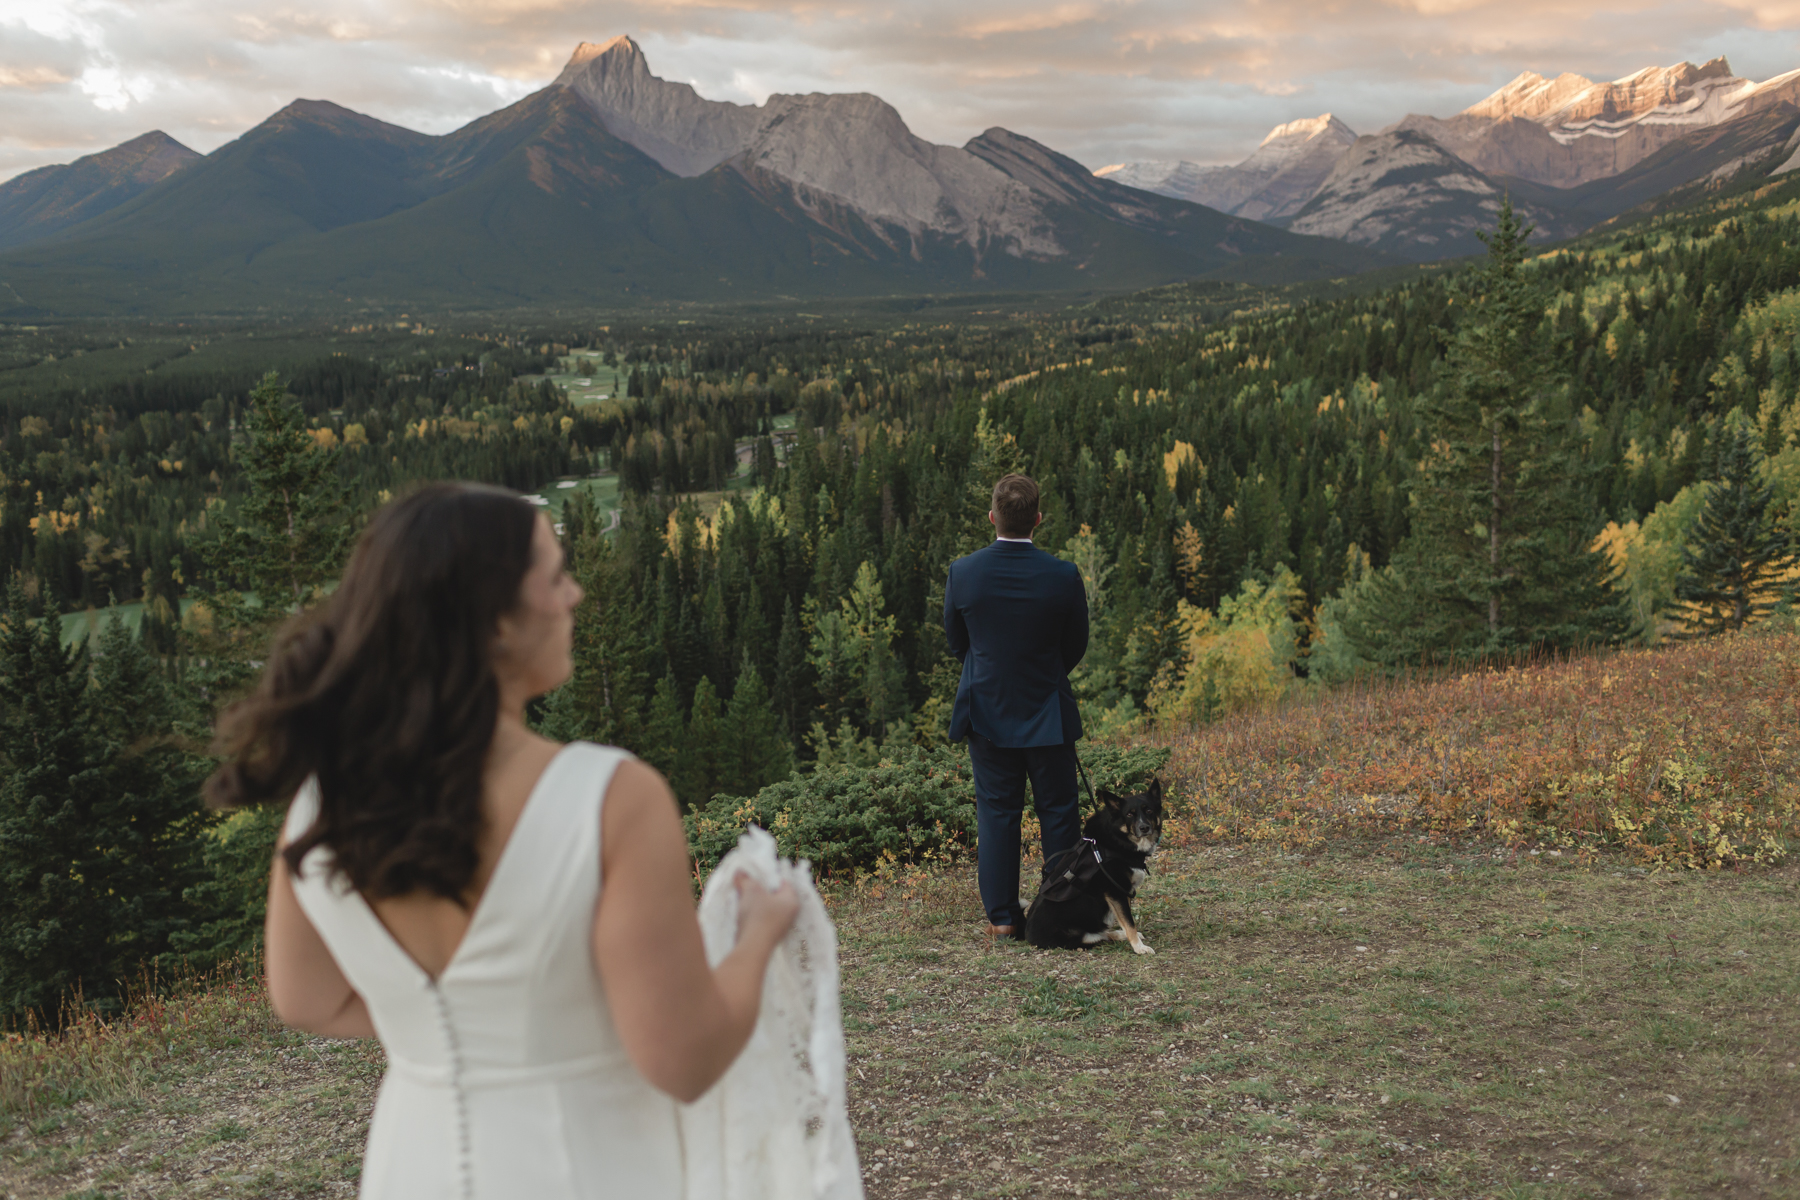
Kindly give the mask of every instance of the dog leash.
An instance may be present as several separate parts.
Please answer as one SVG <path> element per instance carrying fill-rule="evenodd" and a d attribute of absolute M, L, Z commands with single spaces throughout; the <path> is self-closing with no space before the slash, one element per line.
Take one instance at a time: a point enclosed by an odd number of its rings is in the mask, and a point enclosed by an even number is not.
<path fill-rule="evenodd" d="M 1082 784 L 1086 787 L 1091 808 L 1098 809 L 1098 802 L 1084 766 L 1082 763 L 1078 752 L 1075 752 L 1075 759 L 1078 775 Z"/>

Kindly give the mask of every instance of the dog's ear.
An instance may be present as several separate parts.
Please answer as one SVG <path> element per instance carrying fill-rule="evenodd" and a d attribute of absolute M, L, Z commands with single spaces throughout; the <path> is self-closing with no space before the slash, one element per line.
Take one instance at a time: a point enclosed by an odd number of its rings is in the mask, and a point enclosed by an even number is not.
<path fill-rule="evenodd" d="M 1163 800 L 1163 789 L 1159 778 L 1153 778 L 1146 792 L 1148 798 L 1156 809 L 1160 811 Z"/>
<path fill-rule="evenodd" d="M 1107 789 L 1097 789 L 1096 798 L 1099 804 L 1107 809 L 1116 811 L 1122 808 L 1122 798 Z"/>

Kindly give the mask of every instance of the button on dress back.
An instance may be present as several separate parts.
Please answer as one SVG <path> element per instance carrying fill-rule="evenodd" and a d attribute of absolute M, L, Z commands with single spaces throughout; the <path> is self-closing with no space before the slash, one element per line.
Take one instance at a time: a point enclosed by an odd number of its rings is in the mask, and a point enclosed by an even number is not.
<path fill-rule="evenodd" d="M 600 888 L 600 812 L 606 788 L 625 751 L 575 742 L 559 752 L 536 782 L 453 955 L 435 980 L 412 958 L 348 881 L 330 873 L 331 852 L 322 846 L 309 853 L 294 884 L 301 906 L 367 1007 L 389 1059 L 369 1135 L 360 1193 L 364 1200 L 578 1200 L 678 1200 L 683 1186 L 675 1103 L 643 1081 L 621 1046 L 592 962 L 592 925 Z M 310 780 L 296 797 L 286 825 L 291 840 L 317 819 L 317 784 Z"/>

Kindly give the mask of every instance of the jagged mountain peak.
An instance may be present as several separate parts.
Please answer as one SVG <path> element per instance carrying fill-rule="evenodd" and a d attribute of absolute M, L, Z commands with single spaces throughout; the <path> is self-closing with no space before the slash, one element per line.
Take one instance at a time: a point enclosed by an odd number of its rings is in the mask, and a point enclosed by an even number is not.
<path fill-rule="evenodd" d="M 675 175 L 695 177 L 745 150 L 761 120 L 761 109 L 702 98 L 691 85 L 662 79 L 653 74 L 639 45 L 623 34 L 603 44 L 582 42 L 551 86 L 570 89 L 587 102 L 611 134 L 638 148 Z"/>
<path fill-rule="evenodd" d="M 1499 120 L 1511 116 L 1536 118 L 1558 110 L 1580 95 L 1596 86 L 1593 80 L 1573 73 L 1563 73 L 1551 79 L 1532 71 L 1526 71 L 1481 101 L 1465 109 L 1462 115 Z"/>
<path fill-rule="evenodd" d="M 1330 172 L 1338 157 L 1356 141 L 1356 134 L 1342 121 L 1329 112 L 1276 125 L 1248 158 L 1234 166 L 1202 166 L 1184 161 L 1125 162 L 1105 166 L 1093 174 L 1130 187 L 1200 204 L 1256 220 L 1280 220 L 1298 212 Z"/>
<path fill-rule="evenodd" d="M 554 83 L 563 85 L 570 74 L 597 60 L 606 60 L 608 66 L 649 75 L 647 59 L 641 48 L 629 35 L 621 34 L 602 43 L 580 42 Z"/>
<path fill-rule="evenodd" d="M 1684 61 L 1669 67 L 1647 67 L 1613 82 L 1617 87 L 1644 83 L 1688 86 L 1705 79 L 1735 79 L 1727 58 L 1721 55 L 1700 66 Z"/>
<path fill-rule="evenodd" d="M 1275 126 L 1260 144 L 1266 146 L 1275 142 L 1291 139 L 1309 140 L 1326 134 L 1347 145 L 1354 141 L 1356 135 L 1344 122 L 1328 112 L 1315 117 L 1299 119 Z"/>
<path fill-rule="evenodd" d="M 1549 126 L 1596 120 L 1639 119 L 1658 109 L 1667 109 L 1672 116 L 1684 115 L 1726 99 L 1731 94 L 1751 86 L 1734 75 L 1726 58 L 1721 55 L 1699 66 L 1686 61 L 1665 67 L 1647 67 L 1611 82 L 1599 82 L 1568 72 L 1549 79 L 1534 72 L 1526 72 L 1459 115 L 1496 121 L 1519 116 Z"/>

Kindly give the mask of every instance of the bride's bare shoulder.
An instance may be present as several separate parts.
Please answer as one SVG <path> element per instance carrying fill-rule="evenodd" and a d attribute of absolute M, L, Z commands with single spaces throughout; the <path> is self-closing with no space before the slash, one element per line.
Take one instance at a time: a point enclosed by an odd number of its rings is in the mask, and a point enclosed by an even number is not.
<path fill-rule="evenodd" d="M 672 809 L 676 801 L 665 779 L 655 768 L 639 759 L 634 757 L 621 760 L 614 770 L 606 790 L 605 805 L 612 815 L 622 817 L 638 817 L 652 811 Z"/>

